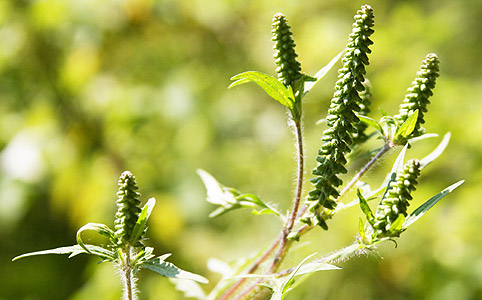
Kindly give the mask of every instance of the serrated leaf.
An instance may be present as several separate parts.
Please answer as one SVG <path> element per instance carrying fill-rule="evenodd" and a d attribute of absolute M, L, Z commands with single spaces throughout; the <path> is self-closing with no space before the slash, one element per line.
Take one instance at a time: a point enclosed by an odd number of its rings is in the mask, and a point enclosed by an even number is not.
<path fill-rule="evenodd" d="M 373 119 L 369 117 L 361 115 L 357 115 L 361 122 L 362 122 L 368 126 L 369 126 L 375 129 L 382 134 L 384 134 L 383 128 L 380 123 Z"/>
<path fill-rule="evenodd" d="M 314 85 L 320 81 L 328 72 L 335 64 L 340 58 L 343 54 L 345 50 L 343 50 L 332 59 L 328 64 L 323 67 L 313 76 L 316 80 L 317 81 L 305 81 L 304 86 L 304 95 L 305 95 L 312 89 Z"/>
<path fill-rule="evenodd" d="M 140 213 L 137 221 L 133 230 L 131 234 L 130 243 L 132 245 L 136 244 L 144 231 L 145 230 L 147 221 L 155 205 L 155 200 L 154 198 L 150 198 L 147 202 L 142 209 Z"/>
<path fill-rule="evenodd" d="M 255 83 L 259 86 L 272 98 L 292 110 L 294 103 L 294 95 L 291 87 L 287 87 L 277 79 L 270 75 L 261 72 L 255 71 L 247 71 L 234 76 L 229 80 L 235 80 L 235 82 L 231 83 L 228 88 L 231 88 L 238 85 L 244 84 L 251 81 Z"/>
<path fill-rule="evenodd" d="M 192 280 L 200 283 L 207 284 L 208 280 L 202 276 L 189 272 L 183 270 L 179 268 L 173 264 L 169 262 L 164 261 L 159 257 L 143 262 L 140 267 L 149 269 L 165 277 L 171 278 L 175 278 L 188 280 Z"/>
<path fill-rule="evenodd" d="M 416 110 L 415 112 L 410 115 L 407 119 L 398 129 L 395 135 L 394 141 L 401 139 L 399 137 L 406 138 L 412 133 L 416 126 L 418 121 L 419 110 Z"/>
<path fill-rule="evenodd" d="M 52 254 L 69 254 L 68 258 L 70 258 L 83 253 L 89 254 L 93 254 L 99 256 L 105 260 L 112 261 L 116 259 L 114 252 L 108 250 L 101 247 L 96 246 L 92 245 L 83 245 L 90 250 L 87 250 L 79 245 L 72 245 L 74 246 L 69 246 L 56 248 L 52 249 L 33 252 L 28 253 L 20 255 L 12 259 L 13 262 L 19 259 L 31 256 L 43 255 Z"/>
<path fill-rule="evenodd" d="M 403 229 L 405 229 L 409 226 L 413 224 L 415 222 L 421 217 L 431 208 L 439 201 L 458 187 L 465 181 L 463 180 L 460 181 L 448 187 L 437 194 L 420 206 L 409 215 L 405 220 L 403 224 Z"/>
<path fill-rule="evenodd" d="M 451 135 L 450 132 L 446 134 L 445 134 L 443 139 L 436 149 L 428 155 L 422 159 L 420 161 L 420 169 L 424 168 L 436 159 L 443 153 L 447 146 L 450 140 Z"/>
<path fill-rule="evenodd" d="M 372 226 L 374 221 L 374 216 L 372 211 L 366 200 L 361 193 L 359 189 L 357 189 L 357 195 L 359 199 L 360 208 L 365 215 L 368 221 Z"/>

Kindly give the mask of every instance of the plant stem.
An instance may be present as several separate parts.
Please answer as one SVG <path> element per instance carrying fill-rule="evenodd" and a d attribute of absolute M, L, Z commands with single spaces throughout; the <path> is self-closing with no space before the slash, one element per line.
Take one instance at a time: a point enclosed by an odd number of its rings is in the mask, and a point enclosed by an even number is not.
<path fill-rule="evenodd" d="M 129 245 L 126 250 L 125 248 L 122 252 L 124 254 L 124 258 L 125 258 L 122 263 L 121 269 L 123 273 L 124 285 L 124 296 L 126 300 L 135 300 L 136 298 L 134 291 L 135 287 L 135 283 L 134 279 L 132 275 L 132 267 L 130 264 L 130 258 L 131 250 Z"/>
<path fill-rule="evenodd" d="M 355 185 L 369 170 L 379 159 L 393 147 L 390 143 L 385 143 L 384 147 L 363 167 L 363 169 L 358 172 L 352 179 L 343 189 L 340 193 L 338 198 L 337 201 L 340 199 Z"/>

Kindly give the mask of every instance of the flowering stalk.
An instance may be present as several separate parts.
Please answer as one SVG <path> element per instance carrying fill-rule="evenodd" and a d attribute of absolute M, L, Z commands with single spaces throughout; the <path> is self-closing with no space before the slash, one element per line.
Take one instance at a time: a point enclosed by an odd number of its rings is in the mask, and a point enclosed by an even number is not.
<path fill-rule="evenodd" d="M 429 97 L 433 95 L 433 90 L 436 83 L 436 79 L 439 75 L 439 60 L 436 54 L 431 53 L 426 56 L 421 65 L 416 77 L 412 83 L 412 85 L 408 90 L 404 100 L 400 107 L 399 114 L 393 118 L 400 123 L 405 122 L 411 114 L 412 114 L 417 110 L 419 111 L 418 118 L 415 128 L 410 137 L 410 138 L 422 135 L 426 131 L 420 125 L 426 122 L 424 120 L 424 115 L 427 111 L 427 106 L 430 102 Z"/>
<path fill-rule="evenodd" d="M 416 189 L 417 179 L 420 174 L 420 163 L 417 159 L 412 159 L 405 164 L 402 172 L 396 177 L 395 181 L 391 183 L 386 195 L 377 208 L 374 218 L 373 231 L 374 229 L 373 239 L 388 237 L 398 237 L 402 231 L 401 226 L 402 222 L 401 221 L 399 226 L 394 223 L 398 220 L 402 221 L 407 216 L 407 209 L 410 204 L 408 201 L 412 199 L 411 193 Z"/>
<path fill-rule="evenodd" d="M 365 90 L 364 84 L 365 66 L 369 64 L 367 53 L 371 52 L 369 46 L 374 43 L 368 37 L 373 33 L 374 17 L 372 8 L 368 5 L 364 5 L 357 13 L 343 59 L 343 66 L 339 71 L 338 80 L 335 87 L 335 92 L 326 118 L 326 122 L 329 128 L 323 132 L 322 145 L 317 157 L 318 165 L 312 172 L 315 177 L 311 180 L 315 187 L 309 194 L 308 201 L 313 201 L 310 205 L 310 211 L 322 228 L 327 229 L 326 220 L 330 214 L 324 210 L 333 210 L 337 205 L 336 200 L 339 195 L 338 188 L 343 182 L 337 175 L 347 173 L 345 166 L 347 162 L 345 155 L 351 151 L 349 145 L 353 143 L 352 135 L 358 133 L 358 129 L 354 125 L 360 122 L 355 113 L 361 110 L 359 104 L 363 101 L 359 94 Z M 307 223 L 311 223 L 312 217 L 302 219 Z"/>

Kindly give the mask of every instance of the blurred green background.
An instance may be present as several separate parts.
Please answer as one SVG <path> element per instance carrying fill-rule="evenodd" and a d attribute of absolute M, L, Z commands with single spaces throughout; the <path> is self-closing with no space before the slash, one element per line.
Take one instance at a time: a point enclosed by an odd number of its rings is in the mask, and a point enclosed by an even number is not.
<path fill-rule="evenodd" d="M 229 262 L 254 253 L 276 237 L 281 225 L 271 216 L 252 216 L 249 211 L 239 211 L 211 220 L 207 216 L 214 206 L 205 202 L 205 190 L 194 170 L 202 167 L 225 184 L 255 194 L 285 210 L 289 208 L 293 190 L 294 148 L 284 109 L 254 85 L 227 90 L 230 76 L 246 70 L 257 70 L 275 75 L 270 30 L 272 15 L 283 11 L 291 24 L 304 72 L 313 74 L 344 48 L 355 13 L 364 2 L 343 0 L 333 1 L 241 0 L 43 0 L 0 0 L 0 300 L 69 299 L 120 299 L 119 276 L 110 264 L 99 264 L 96 257 L 45 256 L 9 262 L 14 256 L 27 252 L 75 244 L 75 231 L 87 222 L 113 223 L 118 176 L 127 169 L 136 175 L 144 201 L 153 196 L 158 201 L 150 220 L 149 241 L 158 255 L 172 251 L 171 261 L 184 269 L 203 274 L 211 280 L 210 289 L 220 277 L 205 267 L 209 257 Z M 344 270 L 316 273 L 286 299 L 438 299 L 482 299 L 482 204 L 481 200 L 482 122 L 482 2 L 478 0 L 449 1 L 445 0 L 412 1 L 370 0 L 376 16 L 373 51 L 367 77 L 373 82 L 373 118 L 380 118 L 379 107 L 394 115 L 425 54 L 435 51 L 441 59 L 441 71 L 425 128 L 441 135 L 452 131 L 452 140 L 444 155 L 424 172 L 412 206 L 417 206 L 448 185 L 465 178 L 467 183 L 441 202 L 400 239 L 396 250 L 391 243 L 381 247 L 379 254 L 340 263 Z M 288 266 L 297 264 L 308 252 L 327 253 L 350 243 L 357 233 L 358 207 L 331 220 L 329 231 L 313 230 L 303 241 L 311 241 L 287 259 Z M 307 97 L 305 119 L 307 170 L 312 169 L 323 126 L 314 124 L 326 114 L 336 78 L 335 69 Z M 149 271 L 140 272 L 141 299 L 184 299 L 168 280 Z M 392 153 L 366 179 L 375 184 L 383 177 L 395 158 Z M 427 155 L 441 138 L 426 140 L 414 146 L 408 156 Z"/>

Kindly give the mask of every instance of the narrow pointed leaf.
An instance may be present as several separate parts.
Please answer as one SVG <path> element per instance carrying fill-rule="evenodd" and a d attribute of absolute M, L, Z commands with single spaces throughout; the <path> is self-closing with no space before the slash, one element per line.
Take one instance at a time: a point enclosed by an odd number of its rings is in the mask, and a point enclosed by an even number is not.
<path fill-rule="evenodd" d="M 137 243 L 140 237 L 144 231 L 145 230 L 147 221 L 155 205 L 155 200 L 154 198 L 150 198 L 141 211 L 135 226 L 131 234 L 130 243 L 133 245 Z"/>
<path fill-rule="evenodd" d="M 227 88 L 232 88 L 232 87 L 252 81 L 262 88 L 268 95 L 283 105 L 291 109 L 293 108 L 294 98 L 293 91 L 285 86 L 285 85 L 278 80 L 272 76 L 261 72 L 253 71 L 248 71 L 236 75 L 231 78 L 231 80 L 236 80 Z"/>
<path fill-rule="evenodd" d="M 359 224 L 358 229 L 361 240 L 365 240 L 366 236 L 365 232 L 365 228 L 364 223 L 361 217 L 359 217 Z"/>
<path fill-rule="evenodd" d="M 447 146 L 450 140 L 451 135 L 450 132 L 446 134 L 445 134 L 443 139 L 436 149 L 428 155 L 422 159 L 420 161 L 420 169 L 422 169 L 428 165 L 436 159 L 443 153 Z"/>
<path fill-rule="evenodd" d="M 207 284 L 208 280 L 202 276 L 189 272 L 183 270 L 179 268 L 173 264 L 159 259 L 160 258 L 156 258 L 143 262 L 141 265 L 141 267 L 149 269 L 163 276 L 170 278 L 176 278 L 181 279 L 192 280 L 200 283 Z"/>
<path fill-rule="evenodd" d="M 332 59 L 327 65 L 322 68 L 313 76 L 316 80 L 317 81 L 305 81 L 304 86 L 304 94 L 306 94 L 312 89 L 314 85 L 320 81 L 328 72 L 335 64 L 340 58 L 343 54 L 345 50 L 343 50 Z"/>
<path fill-rule="evenodd" d="M 357 189 L 357 193 L 359 200 L 360 207 L 362 211 L 365 215 L 367 219 L 368 222 L 373 225 L 374 216 L 372 211 L 368 204 L 366 199 L 364 198 L 359 189 Z"/>
<path fill-rule="evenodd" d="M 372 127 L 378 131 L 379 132 L 383 134 L 383 129 L 381 125 L 375 120 L 369 117 L 361 115 L 358 115 L 359 120 L 368 126 Z"/>
<path fill-rule="evenodd" d="M 397 140 L 401 137 L 406 138 L 412 133 L 415 128 L 418 121 L 419 110 L 417 110 L 412 114 L 407 118 L 407 119 L 398 129 L 395 135 L 395 140 Z"/>
<path fill-rule="evenodd" d="M 448 187 L 437 194 L 420 206 L 408 216 L 403 224 L 404 229 L 411 225 L 415 222 L 421 217 L 431 208 L 439 201 L 458 187 L 465 181 L 463 180 L 460 181 Z"/>
<path fill-rule="evenodd" d="M 391 182 L 395 181 L 397 175 L 403 168 L 405 155 L 408 148 L 408 144 L 406 144 L 400 153 L 399 153 L 390 173 L 389 176 L 388 180 L 386 184 L 386 188 L 380 202 L 381 203 L 385 197 L 387 192 L 390 187 Z"/>
<path fill-rule="evenodd" d="M 397 216 L 397 218 L 391 225 L 388 231 L 392 233 L 398 233 L 402 231 L 403 225 L 405 219 L 405 215 L 401 214 Z"/>

